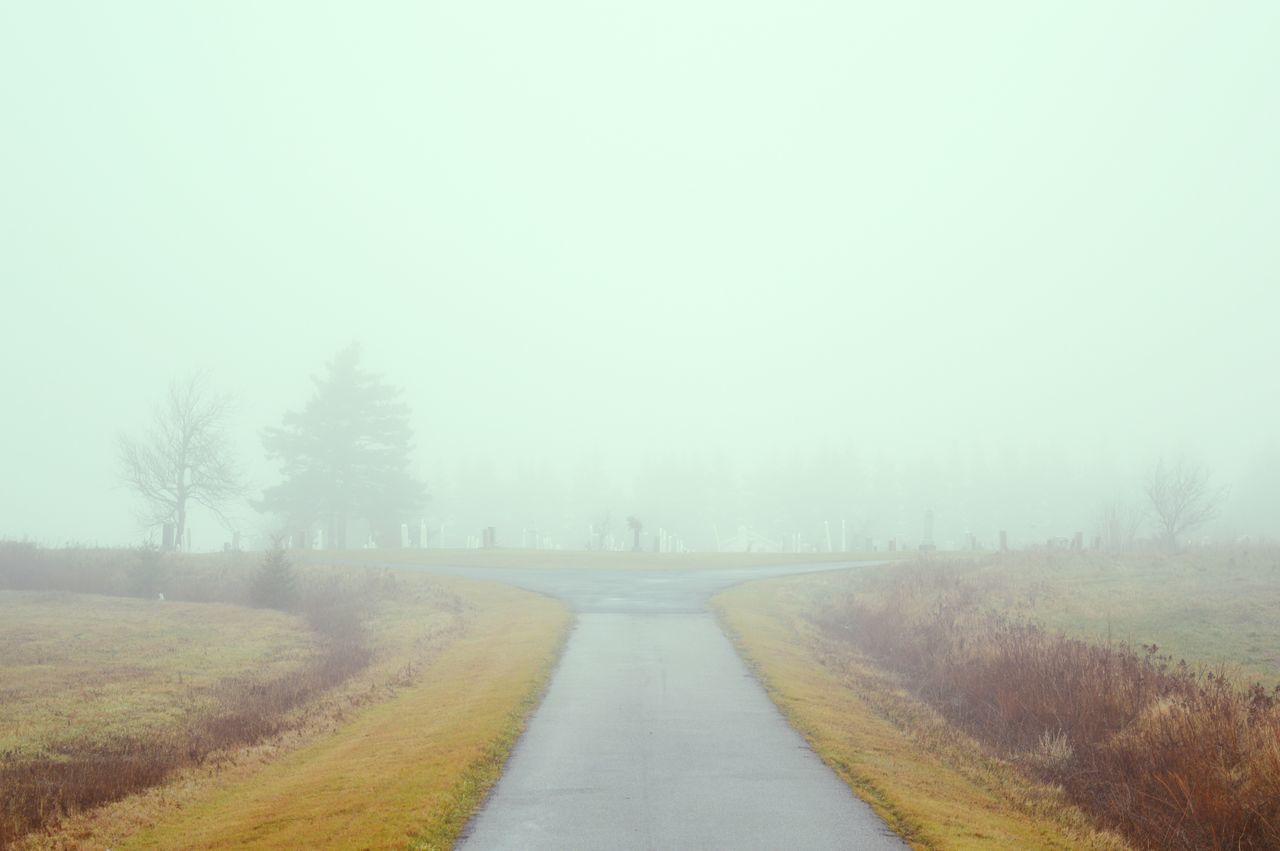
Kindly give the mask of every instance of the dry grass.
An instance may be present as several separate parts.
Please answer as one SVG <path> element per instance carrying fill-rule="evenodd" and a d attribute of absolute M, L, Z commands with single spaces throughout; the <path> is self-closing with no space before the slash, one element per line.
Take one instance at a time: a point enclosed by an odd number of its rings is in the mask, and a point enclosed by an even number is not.
<path fill-rule="evenodd" d="M 148 602 L 62 593 L 4 592 L 6 600 L 16 601 L 6 637 L 17 663 L 4 695 L 9 744 L 0 754 L 0 844 L 51 826 L 72 815 L 130 796 L 237 748 L 256 745 L 308 725 L 317 700 L 367 667 L 380 648 L 365 627 L 390 623 L 410 599 L 417 603 L 412 615 L 415 630 L 433 630 L 440 619 L 457 620 L 461 601 L 419 576 L 396 580 L 388 571 L 308 569 L 295 600 L 302 617 L 217 603 Z M 240 555 L 210 567 L 208 560 L 170 559 L 149 551 L 43 551 L 9 544 L 0 548 L 0 583 L 112 589 L 123 576 L 135 588 L 141 572 L 152 590 L 159 582 L 171 595 L 197 589 L 199 597 L 242 600 L 252 580 L 256 559 Z M 412 676 L 413 655 L 399 678 Z M 379 638 L 399 638 L 388 629 Z"/>
<path fill-rule="evenodd" d="M 181 724 L 191 713 L 210 704 L 220 681 L 250 670 L 265 681 L 298 667 L 318 652 L 316 638 L 300 617 L 270 610 L 252 610 L 233 605 L 173 603 L 64 593 L 0 591 L 0 705 L 0 752 L 33 754 L 69 741 L 104 740 L 127 733 L 138 735 L 160 734 Z"/>
<path fill-rule="evenodd" d="M 817 753 L 913 847 L 923 849 L 1122 849 L 1128 847 L 1118 836 L 1099 830 L 1052 785 L 1032 782 L 1013 764 L 990 753 L 901 686 L 898 680 L 824 637 L 806 615 L 830 590 L 830 575 L 759 581 L 727 591 L 716 598 L 717 611 L 777 704 Z"/>
<path fill-rule="evenodd" d="M 1153 644 L 1140 651 L 1121 643 L 1101 644 L 1062 635 L 989 608 L 990 598 L 964 576 L 927 566 L 909 571 L 889 584 L 878 604 L 863 603 L 855 593 L 829 599 L 817 619 L 828 637 L 862 651 L 879 665 L 900 673 L 910 689 L 955 724 L 1002 755 L 1021 762 L 1030 773 L 1064 787 L 1071 798 L 1101 822 L 1125 833 L 1136 844 L 1151 848 L 1280 848 L 1280 688 L 1246 687 L 1220 672 L 1174 663 Z"/>
<path fill-rule="evenodd" d="M 782 686 L 773 690 L 828 759 L 848 762 L 874 782 L 894 810 L 914 817 L 914 840 L 927 847 L 965 847 L 967 840 L 947 830 L 947 818 L 928 813 L 928 796 L 916 789 L 897 795 L 914 770 L 876 777 L 863 766 L 868 742 L 884 742 L 863 728 L 867 711 L 909 736 L 911 747 L 893 746 L 896 761 L 923 744 L 930 757 L 919 767 L 948 801 L 967 800 L 970 790 L 950 772 L 989 779 L 992 764 L 1003 785 L 1001 817 L 1016 809 L 1053 816 L 1086 812 L 1092 822 L 1123 833 L 1133 845 L 1152 848 L 1280 848 L 1280 712 L 1273 678 L 1280 637 L 1280 549 L 1192 549 L 1178 554 L 1016 553 L 960 560 L 934 557 L 917 563 L 769 582 L 727 595 L 730 624 L 749 601 L 756 611 L 739 629 L 745 647 L 784 686 L 809 666 L 818 665 L 811 696 L 793 700 Z M 993 812 L 975 805 L 970 824 L 989 825 Z M 778 600 L 745 596 L 767 586 Z M 786 666 L 766 663 L 785 651 L 792 656 Z M 1058 788 L 1059 802 L 1033 791 Z"/>
<path fill-rule="evenodd" d="M 117 801 L 69 815 L 52 831 L 30 834 L 16 846 L 28 849 L 223 847 L 228 845 L 279 848 L 318 847 L 448 847 L 496 778 L 548 674 L 569 618 L 558 603 L 499 585 L 378 570 L 379 603 L 368 612 L 364 644 L 373 654 L 373 664 L 287 711 L 261 711 L 246 719 L 235 714 L 253 707 L 254 694 L 269 696 L 272 688 L 251 690 L 223 707 L 220 718 L 275 725 L 252 742 L 231 743 L 173 768 L 158 784 Z M 107 599 L 106 603 L 150 607 L 151 603 Z M 287 616 L 242 610 L 247 615 Z"/>
<path fill-rule="evenodd" d="M 1173 555 L 1154 551 L 1123 554 L 1054 552 L 1001 554 L 954 567 L 981 590 L 988 604 L 1076 636 L 1102 642 L 1117 639 L 1136 645 L 1155 643 L 1172 656 L 1200 663 L 1228 665 L 1245 677 L 1272 682 L 1280 679 L 1280 568 L 1280 547 L 1234 547 L 1230 548 L 1189 548 Z"/>
<path fill-rule="evenodd" d="M 507 754 L 543 686 L 567 628 L 568 614 L 561 604 L 502 586 L 458 580 L 439 580 L 465 603 L 465 625 L 421 660 L 417 670 L 403 678 L 390 696 L 356 711 L 332 729 L 267 765 L 249 764 L 212 777 L 174 805 L 161 803 L 149 826 L 113 841 L 114 848 L 195 848 L 240 847 L 288 849 L 322 847 L 395 848 L 448 848 L 499 774 Z M 409 625 L 399 618 L 392 631 Z"/>
<path fill-rule="evenodd" d="M 227 744 L 256 740 L 275 731 L 282 710 L 298 704 L 359 660 L 348 651 L 331 652 L 294 616 L 208 604 L 166 604 L 81 595 L 0 591 L 1 704 L 0 749 L 0 845 L 57 821 L 66 814 L 103 804 L 160 782 L 178 769 Z"/>

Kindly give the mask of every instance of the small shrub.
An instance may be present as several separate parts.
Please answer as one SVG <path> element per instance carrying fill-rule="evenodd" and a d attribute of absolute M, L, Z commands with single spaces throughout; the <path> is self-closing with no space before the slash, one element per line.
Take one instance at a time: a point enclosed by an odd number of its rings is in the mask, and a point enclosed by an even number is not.
<path fill-rule="evenodd" d="M 1056 731 L 1046 730 L 1041 736 L 1036 748 L 1028 754 L 1028 761 L 1040 771 L 1048 773 L 1061 773 L 1067 769 L 1074 755 L 1074 751 L 1066 734 L 1060 730 Z"/>

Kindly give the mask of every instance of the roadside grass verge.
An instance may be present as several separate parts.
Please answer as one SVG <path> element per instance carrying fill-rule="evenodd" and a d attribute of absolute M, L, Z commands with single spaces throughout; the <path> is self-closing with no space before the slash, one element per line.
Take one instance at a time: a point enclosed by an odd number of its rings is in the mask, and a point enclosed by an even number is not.
<path fill-rule="evenodd" d="M 146 825 L 114 837 L 104 830 L 97 834 L 115 849 L 240 847 L 286 849 L 319 847 L 350 848 L 449 848 L 497 778 L 509 752 L 543 689 L 567 631 L 570 615 L 560 603 L 498 584 L 433 578 L 462 601 L 465 621 L 395 685 L 390 696 L 348 713 L 289 752 L 265 764 L 251 757 L 190 781 L 193 788 L 174 799 L 152 801 Z M 404 665 L 384 668 L 405 672 Z"/>
<path fill-rule="evenodd" d="M 376 658 L 398 659 L 393 651 L 411 640 L 393 629 L 408 611 L 415 645 L 461 620 L 461 600 L 420 576 L 398 579 L 388 571 L 310 568 L 293 598 L 297 614 L 211 602 L 191 603 L 153 597 L 147 601 L 54 591 L 0 591 L 0 649 L 6 650 L 0 731 L 0 846 L 54 829 L 58 823 L 166 783 L 182 772 L 223 763 L 227 753 L 278 739 L 314 724 L 319 700 L 364 671 Z M 158 585 L 174 596 L 195 589 L 199 599 L 247 599 L 256 568 L 254 556 L 239 554 L 210 565 L 207 559 L 163 558 L 153 551 L 42 551 L 20 545 L 0 545 L 0 585 L 127 590 L 142 572 L 148 577 L 149 597 Z M 405 668 L 394 673 L 399 680 L 412 676 L 415 656 L 404 652 Z M 374 689 L 347 700 L 350 708 L 378 697 Z"/>
<path fill-rule="evenodd" d="M 1123 833 L 1136 845 L 1155 849 L 1180 848 L 1264 849 L 1280 847 L 1280 688 L 1247 683 L 1219 668 L 1200 667 L 1162 654 L 1155 643 L 1138 649 L 1122 642 L 1101 643 L 1068 636 L 992 606 L 992 596 L 964 574 L 969 564 L 952 571 L 945 562 L 910 566 L 880 590 L 876 603 L 860 599 L 856 589 L 829 597 L 813 616 L 827 639 L 865 654 L 878 665 L 898 672 L 911 690 L 952 722 L 997 753 L 1020 764 L 1029 775 L 1064 787 L 1070 799 L 1101 823 Z"/>
<path fill-rule="evenodd" d="M 829 590 L 830 576 L 808 576 L 758 581 L 718 594 L 713 604 L 727 630 L 762 681 L 774 702 L 820 757 L 916 849 L 1123 849 L 1129 847 L 1119 836 L 1099 830 L 1052 785 L 1031 781 L 1013 764 L 990 753 L 903 687 L 900 681 L 825 638 L 808 615 Z"/>
<path fill-rule="evenodd" d="M 788 642 L 801 664 L 817 664 L 881 717 L 925 743 L 931 725 L 976 748 L 967 759 L 948 748 L 932 748 L 936 766 L 971 766 L 994 759 L 1014 791 L 1003 799 L 1016 806 L 1019 788 L 1058 789 L 1062 801 L 1138 848 L 1280 848 L 1280 696 L 1271 662 L 1280 649 L 1274 603 L 1280 595 L 1280 550 L 1273 548 L 1192 549 L 1178 554 L 1019 553 L 965 560 L 931 557 L 918 562 L 762 583 L 778 595 L 775 601 L 756 599 L 755 608 L 788 627 L 773 640 Z M 771 653 L 758 622 L 735 626 L 736 591 L 725 597 L 727 618 L 750 655 Z M 848 729 L 848 717 L 808 718 L 821 736 Z M 814 708 L 802 700 L 791 708 L 802 727 Z M 953 839 L 925 839 L 926 847 L 958 847 Z M 773 688 L 780 705 L 786 705 L 785 689 Z"/>

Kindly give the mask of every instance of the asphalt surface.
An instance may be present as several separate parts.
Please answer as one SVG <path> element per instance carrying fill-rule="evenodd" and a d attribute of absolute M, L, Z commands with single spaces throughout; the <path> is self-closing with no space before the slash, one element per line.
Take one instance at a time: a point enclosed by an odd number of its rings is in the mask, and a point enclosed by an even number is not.
<path fill-rule="evenodd" d="M 486 804 L 465 830 L 460 847 L 472 851 L 491 849 L 898 849 L 907 847 L 814 753 L 779 713 L 707 610 L 712 594 L 750 579 L 849 567 L 837 565 L 790 566 L 773 568 L 643 571 L 568 569 L 422 568 L 434 572 L 503 582 L 565 600 L 578 616 L 547 693 Z"/>

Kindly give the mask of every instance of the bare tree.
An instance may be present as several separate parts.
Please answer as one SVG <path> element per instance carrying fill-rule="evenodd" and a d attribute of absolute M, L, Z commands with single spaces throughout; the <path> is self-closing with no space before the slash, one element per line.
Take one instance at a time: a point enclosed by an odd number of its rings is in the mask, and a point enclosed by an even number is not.
<path fill-rule="evenodd" d="M 231 407 L 230 397 L 212 394 L 203 375 L 197 374 L 184 381 L 171 381 L 165 401 L 155 408 L 150 429 L 141 437 L 123 434 L 118 437 L 117 446 L 122 480 L 145 504 L 139 520 L 148 527 L 172 523 L 175 531 L 174 543 L 180 546 L 186 529 L 189 506 L 194 503 L 204 506 L 225 522 L 224 507 L 244 493 L 244 486 L 226 435 L 226 419 Z"/>
<path fill-rule="evenodd" d="M 1144 489 L 1162 541 L 1168 548 L 1176 548 L 1179 536 L 1201 526 L 1218 516 L 1219 508 L 1225 494 L 1223 490 L 1211 487 L 1208 471 L 1181 458 L 1169 465 L 1162 457 L 1148 472 L 1144 481 Z"/>
<path fill-rule="evenodd" d="M 1118 551 L 1132 549 L 1145 518 L 1141 508 L 1121 499 L 1116 499 L 1104 505 L 1100 510 L 1097 519 L 1097 531 L 1103 547 L 1109 550 Z"/>

